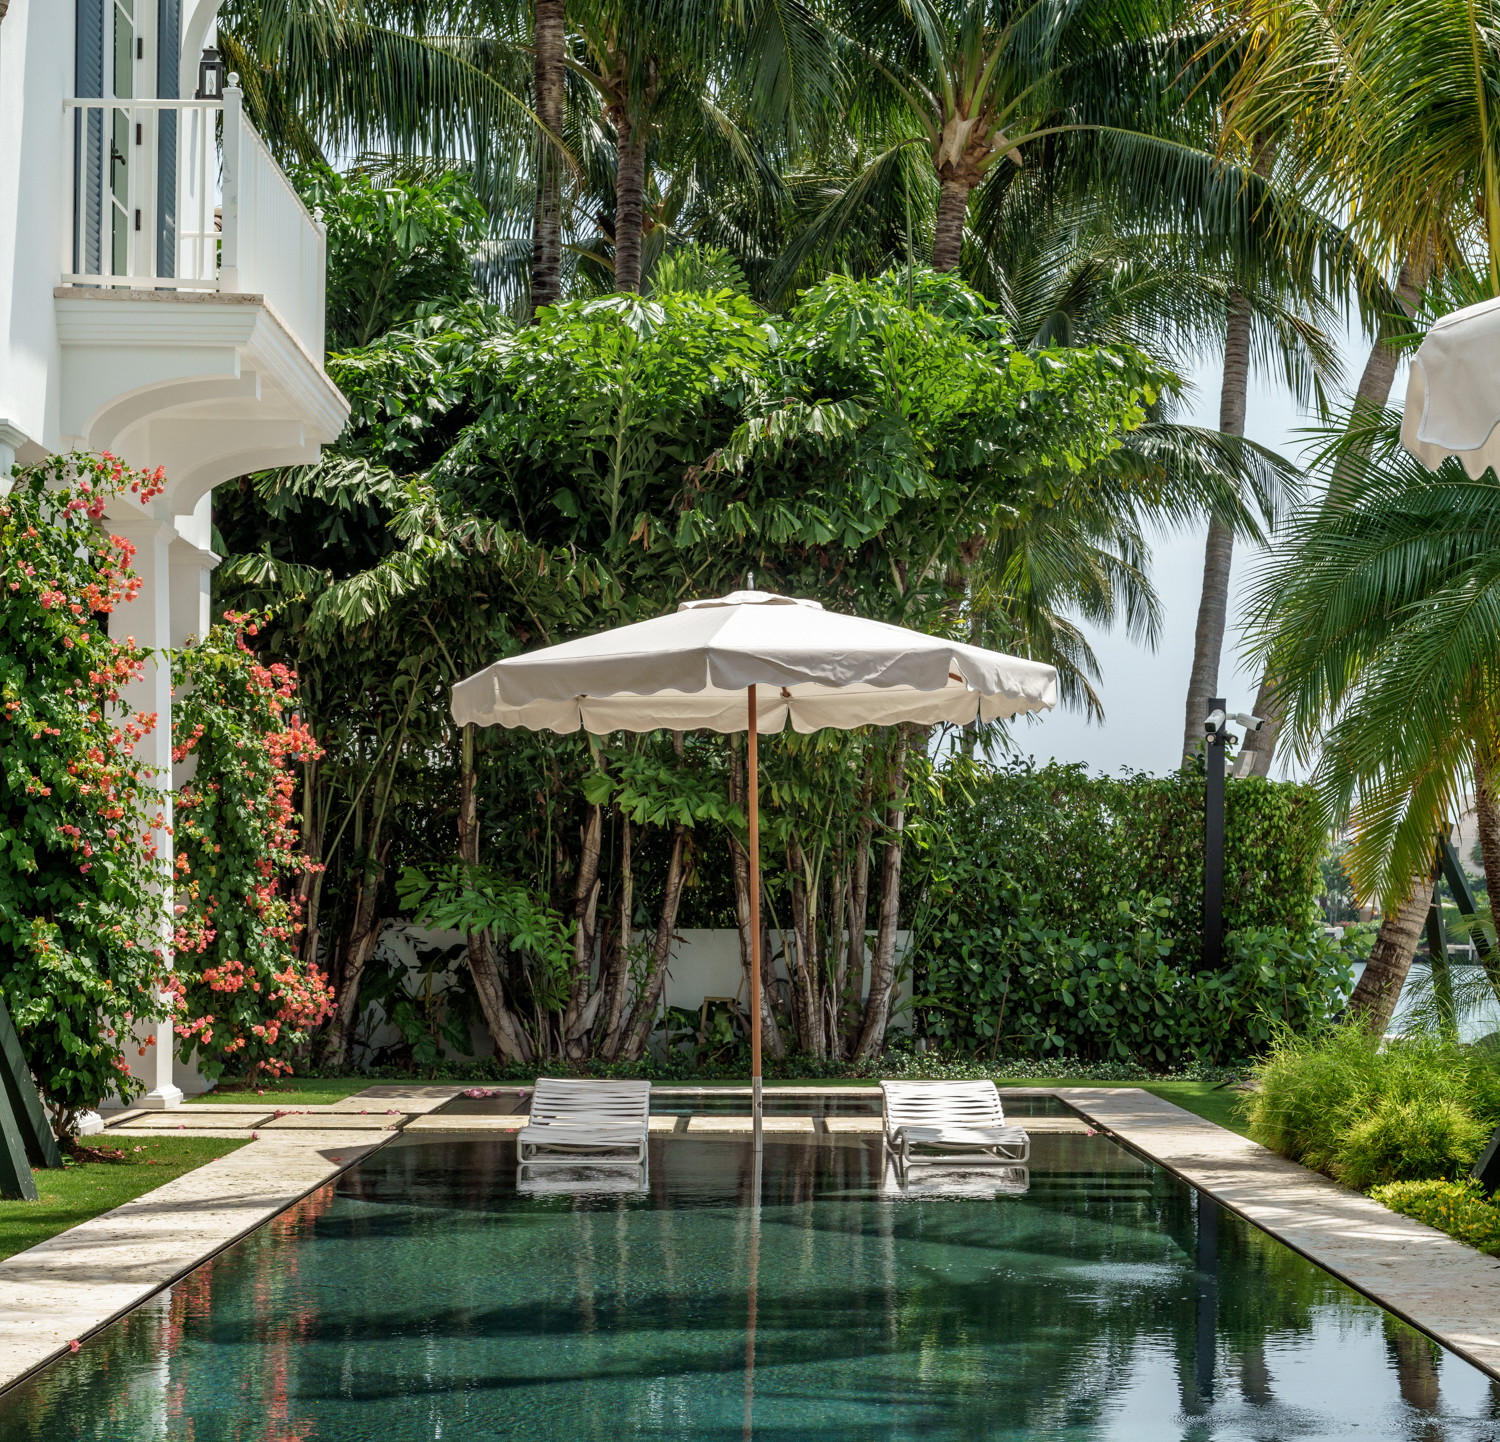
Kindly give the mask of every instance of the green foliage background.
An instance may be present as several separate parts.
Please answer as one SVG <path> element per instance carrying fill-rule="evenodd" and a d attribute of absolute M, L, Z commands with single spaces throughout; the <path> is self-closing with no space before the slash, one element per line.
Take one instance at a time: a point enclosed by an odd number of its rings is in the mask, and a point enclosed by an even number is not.
<path fill-rule="evenodd" d="M 1087 1058 L 1130 1058 L 1156 1065 L 1233 1060 L 1264 1048 L 1278 1023 L 1300 1029 L 1318 1026 L 1338 1011 L 1351 983 L 1346 958 L 1313 926 L 1325 834 L 1309 792 L 1299 785 L 1247 779 L 1229 783 L 1226 799 L 1226 958 L 1220 971 L 1201 972 L 1204 783 L 1201 776 L 1103 778 L 1076 766 L 994 768 L 955 761 L 939 773 L 940 794 L 920 832 L 927 843 L 910 881 L 921 894 L 914 946 L 918 1026 L 943 1045 L 1007 1055 L 1071 1054 Z"/>

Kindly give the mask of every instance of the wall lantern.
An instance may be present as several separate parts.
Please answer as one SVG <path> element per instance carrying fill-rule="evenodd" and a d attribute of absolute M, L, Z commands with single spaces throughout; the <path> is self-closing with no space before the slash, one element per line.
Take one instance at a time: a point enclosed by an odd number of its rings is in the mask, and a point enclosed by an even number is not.
<path fill-rule="evenodd" d="M 225 66 L 216 48 L 210 47 L 203 50 L 198 70 L 198 87 L 195 98 L 201 100 L 220 100 L 223 96 L 224 88 Z"/>

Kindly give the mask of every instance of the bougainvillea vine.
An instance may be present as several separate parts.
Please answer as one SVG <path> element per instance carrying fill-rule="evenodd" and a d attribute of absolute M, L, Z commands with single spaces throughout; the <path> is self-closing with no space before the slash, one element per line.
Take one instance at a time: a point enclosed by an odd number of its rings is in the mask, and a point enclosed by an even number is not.
<path fill-rule="evenodd" d="M 213 1079 L 227 1072 L 248 1078 L 291 1071 L 291 1053 L 332 1010 L 332 992 L 323 971 L 297 956 L 293 943 L 301 926 L 298 898 L 290 882 L 310 865 L 299 849 L 293 765 L 322 754 L 295 711 L 296 677 L 284 665 L 263 666 L 248 645 L 265 618 L 229 613 L 205 638 L 175 656 L 174 760 L 180 769 L 175 818 L 175 968 L 168 983 L 174 993 L 179 1051 Z"/>
<path fill-rule="evenodd" d="M 0 982 L 33 1072 L 52 1106 L 59 1135 L 72 1134 L 78 1113 L 112 1093 L 133 1094 L 140 1086 L 129 1074 L 124 1055 L 140 1023 L 164 1015 L 161 986 L 164 969 L 156 839 L 165 824 L 154 776 L 133 749 L 156 725 L 157 717 L 128 711 L 121 690 L 141 675 L 147 653 L 107 635 L 107 616 L 138 593 L 130 543 L 100 525 L 107 505 L 160 493 L 162 473 L 133 471 L 113 458 L 69 455 L 19 473 L 0 501 Z"/>

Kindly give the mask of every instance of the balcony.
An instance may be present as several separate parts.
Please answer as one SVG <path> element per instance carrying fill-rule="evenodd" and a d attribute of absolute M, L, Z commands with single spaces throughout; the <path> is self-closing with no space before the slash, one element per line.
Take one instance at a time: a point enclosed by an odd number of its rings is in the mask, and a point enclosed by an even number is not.
<path fill-rule="evenodd" d="M 312 461 L 341 428 L 348 408 L 324 370 L 324 228 L 306 209 L 243 112 L 241 91 L 231 86 L 221 100 L 66 100 L 65 149 L 72 157 L 71 210 L 55 303 L 63 363 L 60 430 L 66 442 L 95 451 L 109 450 L 136 464 L 165 467 L 170 484 L 160 517 L 191 515 L 218 482 L 257 469 Z"/>

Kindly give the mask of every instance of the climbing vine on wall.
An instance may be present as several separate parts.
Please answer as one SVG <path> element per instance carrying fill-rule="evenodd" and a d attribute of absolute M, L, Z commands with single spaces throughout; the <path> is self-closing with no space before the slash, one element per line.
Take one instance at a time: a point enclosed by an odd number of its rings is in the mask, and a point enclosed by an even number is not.
<path fill-rule="evenodd" d="M 184 1058 L 195 1054 L 203 1073 L 213 1079 L 226 1072 L 248 1078 L 289 1072 L 293 1052 L 331 1011 L 333 995 L 322 970 L 298 957 L 293 943 L 303 923 L 291 882 L 311 864 L 300 851 L 292 766 L 322 755 L 317 742 L 295 712 L 296 676 L 284 665 L 263 666 L 247 645 L 265 618 L 230 612 L 201 642 L 177 654 L 174 663 L 176 702 L 173 757 L 180 769 L 176 797 L 175 968 L 168 983 L 175 997 L 175 1026 Z"/>
<path fill-rule="evenodd" d="M 161 905 L 152 885 L 159 815 L 152 774 L 132 749 L 157 724 L 155 716 L 130 713 L 121 703 L 122 688 L 140 675 L 146 653 L 107 636 L 107 615 L 137 592 L 130 544 L 100 525 L 106 506 L 129 506 L 161 493 L 162 474 L 131 471 L 112 458 L 70 455 L 18 473 L 0 503 L 0 984 L 33 1072 L 55 1109 L 59 1133 L 72 1132 L 78 1113 L 112 1092 L 137 1090 L 121 1054 L 135 1022 L 161 1015 Z"/>

